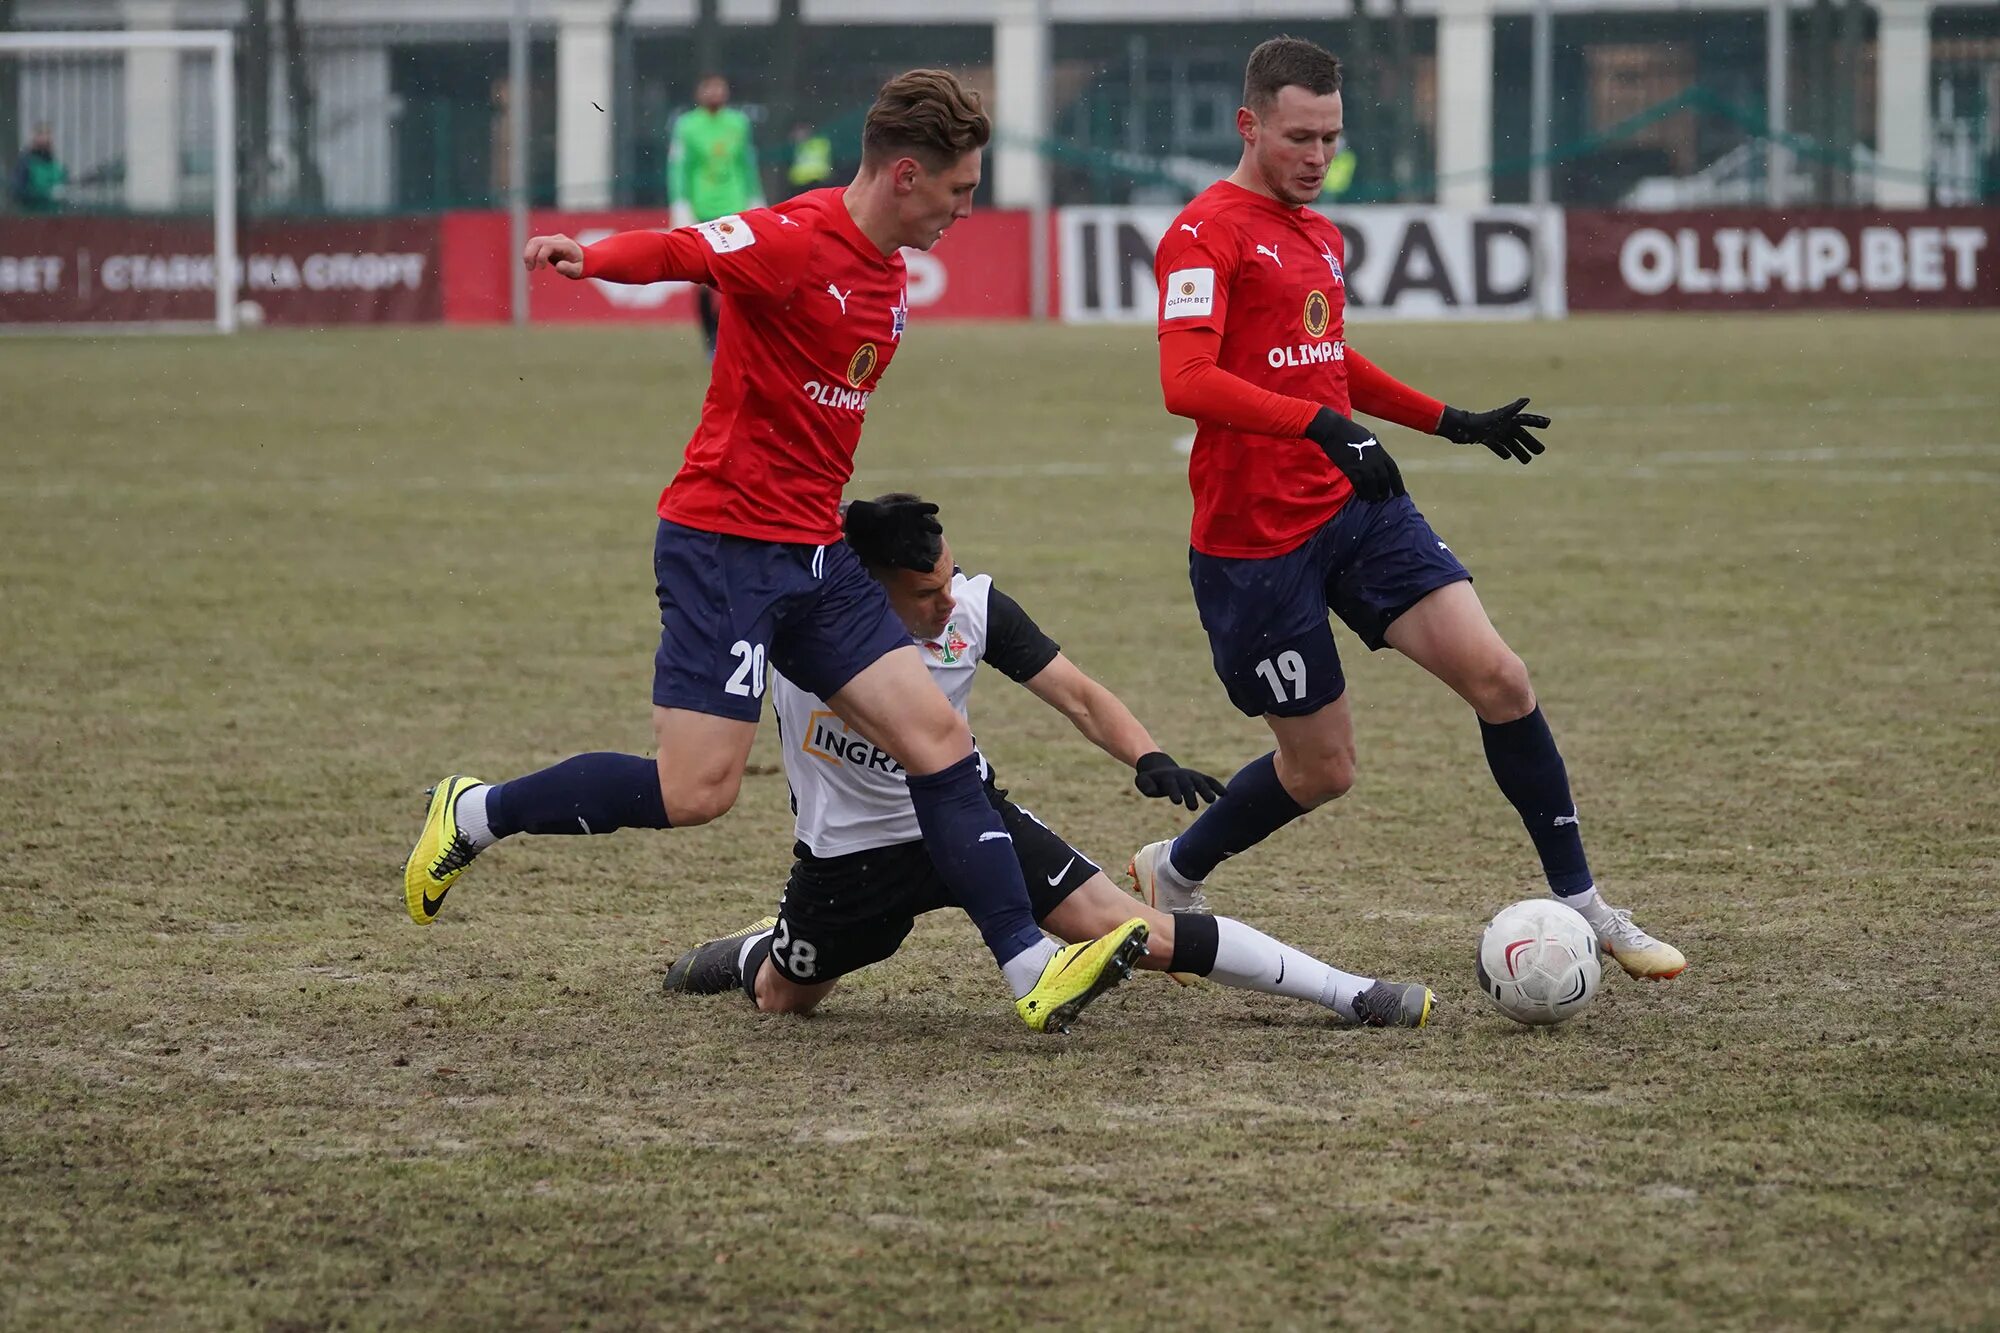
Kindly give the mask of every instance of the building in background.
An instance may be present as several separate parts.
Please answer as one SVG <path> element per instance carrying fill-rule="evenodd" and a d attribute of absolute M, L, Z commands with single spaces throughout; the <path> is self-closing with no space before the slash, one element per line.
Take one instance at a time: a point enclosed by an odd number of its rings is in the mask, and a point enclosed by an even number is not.
<path fill-rule="evenodd" d="M 987 92 L 1000 123 L 985 194 L 1005 204 L 1178 202 L 1233 162 L 1242 57 L 1258 39 L 1285 30 L 1326 43 L 1348 60 L 1348 119 L 1362 152 L 1343 201 L 1437 201 L 1460 205 L 1530 198 L 1536 137 L 1531 126 L 1534 0 L 1377 0 L 1359 12 L 1320 0 L 1259 0 L 1255 6 L 1221 0 L 1166 0 L 1117 6 L 1081 0 L 718 0 L 714 26 L 697 32 L 698 0 L 532 0 L 530 196 L 567 207 L 663 206 L 668 127 L 702 61 L 732 70 L 736 99 L 774 146 L 807 121 L 830 150 L 813 171 L 851 167 L 861 112 L 883 77 L 916 64 L 947 65 Z M 1769 5 L 1675 0 L 1552 0 L 1553 72 L 1545 164 L 1554 203 L 1673 207 L 1784 199 L 1822 202 L 1965 203 L 2000 195 L 2000 3 L 1937 5 L 1924 0 L 1806 0 L 1786 10 L 1788 99 L 1769 105 Z M 15 0 L 18 28 L 229 27 L 239 31 L 245 201 L 253 211 L 402 212 L 494 205 L 507 191 L 507 0 Z M 205 80 L 164 60 L 134 69 L 110 57 L 0 61 L 0 130 L 50 122 L 71 173 L 70 206 L 169 209 L 206 198 L 210 125 Z M 176 152 L 137 171 L 127 159 L 139 121 L 166 115 Z"/>

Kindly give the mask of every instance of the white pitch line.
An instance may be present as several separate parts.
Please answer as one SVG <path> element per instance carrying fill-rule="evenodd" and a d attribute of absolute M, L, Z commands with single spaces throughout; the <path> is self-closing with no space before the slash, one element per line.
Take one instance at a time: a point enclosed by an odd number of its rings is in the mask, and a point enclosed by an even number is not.
<path fill-rule="evenodd" d="M 1754 449 L 1672 450 L 1647 455 L 1648 462 L 1801 463 L 1849 461 L 1888 458 L 1919 460 L 2000 456 L 2000 443 L 1961 443 L 1857 446 L 1818 446 L 1794 449 L 1758 450 Z"/>
<path fill-rule="evenodd" d="M 1769 402 L 1711 401 L 1608 404 L 1536 405 L 1557 420 L 1630 417 L 1636 414 L 1656 413 L 1704 416 L 1752 415 L 1788 415 L 1803 411 L 1819 413 L 1870 411 L 1955 411 L 2000 405 L 2000 397 L 1988 395 L 1935 395 L 1916 397 L 1833 398 L 1814 400 L 1799 405 Z"/>

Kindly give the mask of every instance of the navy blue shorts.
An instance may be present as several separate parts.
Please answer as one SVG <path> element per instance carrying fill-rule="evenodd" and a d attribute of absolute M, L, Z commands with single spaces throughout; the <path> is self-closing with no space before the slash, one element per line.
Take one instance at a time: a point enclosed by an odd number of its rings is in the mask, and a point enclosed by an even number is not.
<path fill-rule="evenodd" d="M 770 542 L 697 530 L 662 520 L 657 531 L 654 562 L 662 631 L 655 661 L 653 700 L 656 705 L 748 721 L 758 720 L 770 665 L 819 698 L 829 698 L 873 662 L 912 641 L 882 589 L 843 542 L 821 546 Z"/>
<path fill-rule="evenodd" d="M 1190 552 L 1190 578 L 1199 615 L 1210 641 L 1214 666 L 1233 704 L 1248 716 L 1302 716 L 1316 711 L 1342 696 L 1346 685 L 1327 615 L 1330 609 L 1372 650 L 1382 649 L 1389 624 L 1432 591 L 1472 577 L 1405 495 L 1377 504 L 1352 499 L 1299 547 L 1277 557 L 1235 559 Z"/>

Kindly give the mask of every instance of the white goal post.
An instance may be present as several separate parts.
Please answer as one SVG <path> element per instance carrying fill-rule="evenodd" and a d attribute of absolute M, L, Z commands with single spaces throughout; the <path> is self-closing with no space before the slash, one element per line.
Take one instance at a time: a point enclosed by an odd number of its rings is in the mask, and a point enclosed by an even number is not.
<path fill-rule="evenodd" d="M 213 134 L 213 188 L 214 327 L 222 333 L 234 332 L 237 324 L 237 279 L 239 264 L 237 237 L 237 171 L 234 63 L 235 35 L 229 31 L 117 30 L 57 32 L 0 32 L 0 61 L 35 55 L 56 56 L 129 55 L 134 52 L 157 51 L 207 53 L 210 57 Z"/>

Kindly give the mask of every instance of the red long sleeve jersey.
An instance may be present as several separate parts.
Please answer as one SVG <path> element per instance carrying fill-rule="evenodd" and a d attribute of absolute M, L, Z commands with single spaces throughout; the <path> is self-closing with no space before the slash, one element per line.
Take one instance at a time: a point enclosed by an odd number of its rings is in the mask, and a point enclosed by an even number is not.
<path fill-rule="evenodd" d="M 1344 344 L 1344 244 L 1338 228 L 1314 210 L 1294 208 L 1222 180 L 1195 198 L 1174 221 L 1156 251 L 1162 379 L 1169 410 L 1198 420 L 1189 478 L 1195 504 L 1191 542 L 1203 554 L 1232 558 L 1269 557 L 1297 548 L 1347 501 L 1353 489 L 1316 444 L 1299 436 L 1321 405 L 1345 414 L 1360 410 L 1425 431 L 1434 430 L 1444 405 L 1395 381 Z"/>
<path fill-rule="evenodd" d="M 776 205 L 666 233 L 638 232 L 617 235 L 585 249 L 585 277 L 640 283 L 675 279 L 703 282 L 722 295 L 720 333 L 710 385 L 680 470 L 660 495 L 660 517 L 696 529 L 776 542 L 823 544 L 840 539 L 839 498 L 852 470 L 868 403 L 901 340 L 907 317 L 906 268 L 899 252 L 885 257 L 848 214 L 840 188 L 815 190 Z"/>

